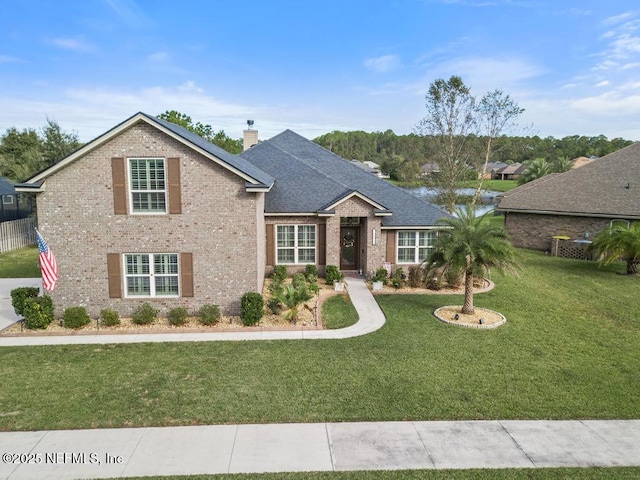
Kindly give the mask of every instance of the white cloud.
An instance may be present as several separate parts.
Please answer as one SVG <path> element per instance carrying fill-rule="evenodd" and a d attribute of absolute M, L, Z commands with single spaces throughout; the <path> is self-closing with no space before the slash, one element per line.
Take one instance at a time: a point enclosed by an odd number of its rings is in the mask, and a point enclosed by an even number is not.
<path fill-rule="evenodd" d="M 136 28 L 146 27 L 152 23 L 147 16 L 134 0 L 103 0 L 107 5 L 112 8 L 115 13 L 119 16 L 121 20 L 131 27 Z"/>
<path fill-rule="evenodd" d="M 395 55 L 382 55 L 384 56 L 375 57 L 364 60 L 364 66 L 375 72 L 380 73 L 386 73 L 392 71 L 396 69 L 400 66 L 400 62 L 399 58 Z"/>
<path fill-rule="evenodd" d="M 94 50 L 94 46 L 82 39 L 74 38 L 57 38 L 49 40 L 49 43 L 59 48 L 76 52 L 83 53 L 90 52 Z"/>
<path fill-rule="evenodd" d="M 156 52 L 148 56 L 148 59 L 153 62 L 163 62 L 168 61 L 170 57 L 168 53 L 163 51 L 161 52 Z"/>
<path fill-rule="evenodd" d="M 16 57 L 10 55 L 0 54 L 0 64 L 7 63 L 21 63 L 24 61 Z"/>
<path fill-rule="evenodd" d="M 611 83 L 607 80 L 605 80 L 600 82 L 595 85 L 597 87 L 602 87 L 607 86 Z"/>
<path fill-rule="evenodd" d="M 625 12 L 621 14 L 613 16 L 611 16 L 603 20 L 602 23 L 605 25 L 611 25 L 618 24 L 622 22 L 630 19 L 634 17 L 635 16 L 634 12 L 630 11 L 629 12 Z"/>

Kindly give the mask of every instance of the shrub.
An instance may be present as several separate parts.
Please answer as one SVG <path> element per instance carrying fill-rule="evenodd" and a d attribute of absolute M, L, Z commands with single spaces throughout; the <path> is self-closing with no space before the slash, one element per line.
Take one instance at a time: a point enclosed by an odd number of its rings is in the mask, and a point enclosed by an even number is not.
<path fill-rule="evenodd" d="M 169 310 L 167 317 L 170 324 L 175 326 L 184 325 L 187 321 L 189 314 L 185 307 L 176 307 Z"/>
<path fill-rule="evenodd" d="M 376 282 L 377 281 L 381 281 L 385 285 L 387 284 L 388 276 L 388 271 L 383 267 L 381 267 L 376 270 L 374 275 L 372 279 L 372 281 Z"/>
<path fill-rule="evenodd" d="M 402 268 L 398 267 L 395 271 L 391 279 L 391 284 L 395 289 L 403 288 L 405 284 L 405 281 L 406 277 Z"/>
<path fill-rule="evenodd" d="M 312 276 L 317 279 L 318 273 L 318 269 L 316 265 L 314 264 L 307 264 L 305 267 L 304 275 L 307 280 L 309 283 L 313 283 L 310 279 Z"/>
<path fill-rule="evenodd" d="M 90 318 L 87 313 L 86 308 L 81 306 L 79 307 L 69 307 L 64 310 L 63 319 L 64 328 L 78 329 L 90 323 Z"/>
<path fill-rule="evenodd" d="M 100 321 L 103 326 L 114 326 L 120 324 L 120 318 L 118 312 L 110 308 L 107 308 L 100 311 Z"/>
<path fill-rule="evenodd" d="M 201 306 L 198 313 L 199 321 L 204 325 L 213 325 L 219 322 L 221 316 L 220 311 L 218 305 L 206 304 Z"/>
<path fill-rule="evenodd" d="M 274 267 L 273 278 L 274 282 L 278 280 L 281 284 L 287 277 L 287 269 L 286 265 L 277 265 Z"/>
<path fill-rule="evenodd" d="M 275 315 L 277 315 L 281 313 L 282 307 L 281 302 L 276 297 L 283 294 L 283 290 L 280 290 L 277 295 L 273 297 L 267 302 L 267 306 L 271 312 Z"/>
<path fill-rule="evenodd" d="M 287 309 L 284 314 L 285 319 L 292 321 L 295 325 L 298 319 L 298 309 L 299 305 L 311 299 L 312 295 L 308 291 L 305 282 L 299 288 L 292 285 L 286 285 L 282 294 L 277 298 L 281 303 L 285 305 Z"/>
<path fill-rule="evenodd" d="M 344 276 L 339 270 L 337 266 L 333 265 L 327 265 L 325 269 L 325 278 L 327 284 L 332 285 L 337 281 L 341 281 L 344 277 Z"/>
<path fill-rule="evenodd" d="M 292 285 L 296 288 L 298 288 L 304 285 L 306 285 L 306 279 L 304 274 L 300 273 L 294 273 L 292 277 Z"/>
<path fill-rule="evenodd" d="M 24 316 L 24 303 L 27 298 L 33 298 L 38 297 L 39 293 L 39 288 L 35 287 L 20 287 L 11 290 L 12 305 L 16 314 L 20 316 Z"/>
<path fill-rule="evenodd" d="M 255 325 L 263 316 L 264 304 L 262 295 L 256 292 L 246 292 L 241 299 L 241 318 L 244 325 L 249 326 Z"/>
<path fill-rule="evenodd" d="M 418 266 L 410 266 L 408 270 L 408 283 L 409 287 L 413 288 L 417 288 L 421 286 L 423 281 L 424 271 L 422 267 Z"/>
<path fill-rule="evenodd" d="M 463 272 L 452 268 L 447 268 L 444 273 L 444 277 L 447 284 L 450 288 L 457 288 L 461 286 L 463 279 Z"/>
<path fill-rule="evenodd" d="M 44 329 L 54 320 L 53 309 L 53 302 L 49 296 L 42 296 L 40 297 L 27 297 L 24 302 L 23 309 L 23 313 L 25 321 L 25 327 L 29 329 Z"/>
<path fill-rule="evenodd" d="M 136 308 L 133 313 L 132 318 L 133 323 L 139 325 L 143 325 L 153 323 L 157 316 L 160 311 L 152 306 L 146 302 Z"/>

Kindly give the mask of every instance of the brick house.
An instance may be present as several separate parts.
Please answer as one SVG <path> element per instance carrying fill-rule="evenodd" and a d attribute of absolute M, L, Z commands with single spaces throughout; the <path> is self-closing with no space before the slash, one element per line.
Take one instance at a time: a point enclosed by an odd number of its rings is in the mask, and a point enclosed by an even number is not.
<path fill-rule="evenodd" d="M 206 303 L 218 304 L 225 314 L 238 314 L 240 297 L 247 291 L 261 291 L 264 279 L 277 264 L 286 264 L 291 272 L 315 263 L 322 273 L 326 265 L 338 265 L 344 271 L 372 271 L 387 261 L 395 265 L 411 265 L 423 261 L 435 237 L 437 219 L 446 215 L 443 211 L 379 179 L 312 142 L 288 130 L 267 141 L 258 143 L 256 130 L 245 131 L 245 152 L 234 156 L 181 127 L 139 112 L 17 188 L 37 194 L 39 228 L 60 263 L 60 277 L 57 288 L 51 293 L 58 315 L 64 307 L 82 305 L 94 316 L 108 306 L 125 315 L 145 300 L 164 311 L 179 305 L 193 310 Z"/>
<path fill-rule="evenodd" d="M 496 210 L 505 214 L 505 224 L 516 246 L 541 250 L 552 251 L 553 236 L 565 236 L 578 241 L 586 241 L 616 222 L 640 221 L 640 141 L 578 168 L 559 174 L 551 174 L 518 187 L 498 197 L 499 203 Z"/>

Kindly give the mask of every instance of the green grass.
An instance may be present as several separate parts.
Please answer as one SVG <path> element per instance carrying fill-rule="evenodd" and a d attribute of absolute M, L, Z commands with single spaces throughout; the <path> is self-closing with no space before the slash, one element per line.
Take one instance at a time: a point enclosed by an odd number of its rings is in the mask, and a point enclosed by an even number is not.
<path fill-rule="evenodd" d="M 38 264 L 38 251 L 37 247 L 28 247 L 0 254 L 0 278 L 33 278 L 40 277 L 41 273 Z"/>
<path fill-rule="evenodd" d="M 492 191 L 505 192 L 510 190 L 518 186 L 517 181 L 515 180 L 501 180 L 485 179 L 483 182 L 483 190 Z M 463 188 L 476 188 L 479 180 L 469 180 L 462 183 Z"/>
<path fill-rule="evenodd" d="M 249 474 L 232 474 L 158 477 L 133 477 L 128 480 L 152 480 L 156 479 L 177 480 L 245 480 L 249 479 L 266 480 L 375 480 L 379 479 L 390 480 L 483 480 L 487 479 L 504 480 L 564 480 L 568 479 L 577 480 L 584 480 L 637 479 L 640 475 L 640 467 L 619 467 L 617 468 L 553 468 L 531 469 L 499 469 L 483 470 L 479 469 L 459 470 L 415 470 L 381 471 L 316 472 Z"/>
<path fill-rule="evenodd" d="M 349 298 L 347 295 L 339 295 L 328 298 L 322 305 L 322 322 L 325 328 L 330 329 L 335 329 L 346 328 L 358 322 L 358 315 Z"/>
<path fill-rule="evenodd" d="M 426 295 L 389 295 L 376 297 L 387 317 L 385 327 L 370 335 L 342 340 L 233 342 L 2 347 L 0 353 L 0 430 L 26 430 L 142 426 L 288 422 L 495 419 L 609 419 L 640 418 L 640 316 L 640 279 L 617 274 L 624 266 L 620 265 L 599 269 L 591 262 L 560 259 L 522 250 L 522 278 L 494 276 L 495 290 L 475 297 L 477 306 L 495 309 L 507 316 L 507 324 L 493 331 L 464 329 L 439 323 L 431 314 L 437 306 L 462 303 L 462 296 Z"/>

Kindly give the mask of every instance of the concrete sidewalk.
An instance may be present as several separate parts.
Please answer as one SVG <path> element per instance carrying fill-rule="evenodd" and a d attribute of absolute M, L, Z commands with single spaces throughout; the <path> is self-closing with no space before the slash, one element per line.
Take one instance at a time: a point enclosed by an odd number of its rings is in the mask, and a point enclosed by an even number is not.
<path fill-rule="evenodd" d="M 359 316 L 359 320 L 356 324 L 346 328 L 333 330 L 299 330 L 240 332 L 183 333 L 115 334 L 47 336 L 0 337 L 0 346 L 58 345 L 69 344 L 109 344 L 113 343 L 172 342 L 233 341 L 254 340 L 309 339 L 341 339 L 364 335 L 376 331 L 384 325 L 385 317 L 362 278 L 349 277 L 345 280 L 350 298 Z M 18 320 L 11 305 L 10 290 L 19 286 L 41 285 L 41 279 L 1 279 L 0 284 L 0 328 L 4 328 Z"/>
<path fill-rule="evenodd" d="M 0 478 L 13 480 L 41 478 L 54 479 L 95 478 L 160 475 L 319 471 L 420 469 L 515 468 L 618 466 L 640 466 L 640 420 L 620 421 L 472 421 L 450 422 L 401 422 L 234 425 L 25 432 L 0 432 L 3 460 L 0 466 Z"/>

